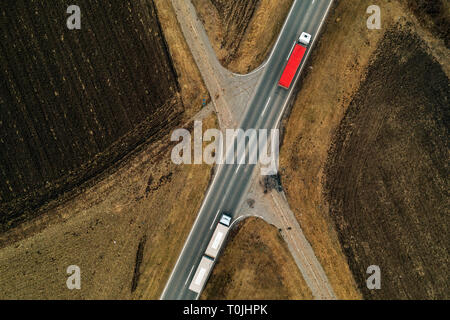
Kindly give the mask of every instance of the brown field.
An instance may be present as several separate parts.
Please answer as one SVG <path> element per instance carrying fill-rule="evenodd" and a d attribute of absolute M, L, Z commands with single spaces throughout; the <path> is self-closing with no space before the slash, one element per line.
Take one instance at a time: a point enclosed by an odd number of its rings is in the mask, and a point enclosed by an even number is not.
<path fill-rule="evenodd" d="M 0 299 L 158 299 L 195 218 L 210 178 L 210 166 L 176 166 L 170 160 L 170 144 L 149 145 L 121 166 L 117 171 L 103 179 L 74 198 L 28 222 L 21 225 L 0 236 Z M 66 268 L 70 265 L 78 265 L 81 269 L 81 290 L 68 290 L 66 286 Z M 215 118 L 203 122 L 209 126 L 215 125 Z M 197 188 L 185 188 L 186 184 Z"/>
<path fill-rule="evenodd" d="M 446 47 L 449 48 L 450 46 L 450 4 L 448 1 L 438 0 L 407 0 L 407 4 L 410 9 L 415 13 L 420 23 L 423 25 L 433 33 L 444 41 Z"/>
<path fill-rule="evenodd" d="M 125 157 L 122 161 L 96 178 L 84 184 L 69 196 L 60 197 L 41 209 L 37 218 L 27 221 L 0 235 L 0 298 L 69 299 L 73 298 L 88 299 L 157 299 L 161 293 L 166 281 L 190 229 L 202 200 L 211 175 L 211 166 L 175 166 L 170 160 L 171 142 L 165 134 L 158 143 L 150 139 Z M 154 7 L 159 19 L 178 78 L 180 89 L 176 94 L 181 101 L 183 109 L 179 121 L 191 128 L 189 118 L 200 110 L 203 99 L 209 97 L 185 42 L 170 3 L 162 0 L 157 0 Z M 81 267 L 81 290 L 70 291 L 66 287 L 66 268 L 73 264 Z M 217 127 L 216 119 L 211 116 L 204 120 L 204 127 Z M 141 1 L 143 8 L 152 3 L 147 0 Z"/>
<path fill-rule="evenodd" d="M 259 0 L 239 1 L 235 0 L 231 1 L 227 0 L 192 0 L 194 5 L 200 18 L 204 25 L 210 40 L 222 65 L 234 72 L 245 74 L 259 66 L 268 55 L 279 33 L 292 3 L 292 0 Z"/>
<path fill-rule="evenodd" d="M 423 44 L 423 40 L 410 30 L 391 28 L 385 35 L 367 72 L 366 77 L 354 97 L 334 138 L 326 171 L 326 188 L 330 203 L 330 213 L 336 224 L 343 247 L 358 285 L 365 298 L 378 299 L 449 299 L 450 291 L 446 270 L 449 260 L 448 204 L 449 176 L 448 160 L 450 155 L 449 134 L 450 113 L 448 102 L 450 97 L 448 87 L 449 80 L 439 64 Z M 365 269 L 372 264 L 380 265 L 382 275 L 382 290 L 369 291 L 365 284 Z"/>
<path fill-rule="evenodd" d="M 228 299 L 312 299 L 313 297 L 287 247 L 276 228 L 257 218 L 248 218 L 241 222 L 230 234 L 224 251 L 215 267 L 200 299 L 211 299 L 215 300 Z"/>
<path fill-rule="evenodd" d="M 444 251 L 445 231 L 439 238 L 431 229 L 446 231 L 447 223 L 442 219 L 447 206 L 448 185 L 442 183 L 442 175 L 449 174 L 444 160 L 448 157 L 447 134 L 442 126 L 447 116 L 441 111 L 447 92 L 429 85 L 437 81 L 441 87 L 449 84 L 441 70 L 448 76 L 450 67 L 444 42 L 422 27 L 405 2 L 386 2 L 382 4 L 382 30 L 370 30 L 366 28 L 366 8 L 373 3 L 369 1 L 350 2 L 340 1 L 331 15 L 309 63 L 311 67 L 303 78 L 300 91 L 286 123 L 280 162 L 281 180 L 291 206 L 339 298 L 352 299 L 369 298 L 443 297 L 445 271 L 440 275 L 448 257 Z M 371 264 L 380 264 L 382 275 L 382 290 L 370 293 L 365 289 L 366 269 Z M 378 78 L 368 78 L 374 62 L 384 47 L 389 52 L 390 46 L 393 50 L 378 60 L 385 70 L 378 72 Z M 348 118 L 345 129 L 339 125 L 351 105 L 360 118 Z M 434 126 L 437 131 L 431 136 L 426 149 L 420 137 Z M 413 29 L 402 36 L 389 37 L 397 26 Z M 426 87 L 425 92 L 435 91 L 437 101 L 420 95 L 421 86 Z M 412 107 L 409 95 L 419 102 L 416 110 L 406 111 Z M 427 288 L 415 285 L 411 282 L 405 284 L 401 279 L 417 280 Z M 330 150 L 337 132 L 346 132 L 338 135 L 340 143 Z M 406 65 L 425 64 L 406 73 Z M 334 171 L 326 167 L 328 156 L 332 159 Z M 387 189 L 383 189 L 382 178 L 392 182 Z M 435 262 L 430 267 L 423 267 L 423 263 L 435 258 Z M 420 237 L 427 238 L 423 245 L 416 244 Z M 421 179 L 428 180 L 421 192 Z M 420 41 L 427 48 L 420 51 Z M 383 199 L 377 192 L 386 192 Z M 403 226 L 398 230 L 400 219 Z M 329 188 L 323 187 L 326 180 Z M 413 84 L 404 82 L 416 80 Z M 433 198 L 426 199 L 427 194 Z"/>
<path fill-rule="evenodd" d="M 51 4 L 47 1 L 24 1 L 10 2 L 2 7 L 0 24 L 9 26 L 1 30 L 0 72 L 2 79 L 0 94 L 1 111 L 0 116 L 0 233 L 36 215 L 40 206 L 90 179 L 121 159 L 140 144 L 160 139 L 179 123 L 183 115 L 183 103 L 178 94 L 180 90 L 176 72 L 162 33 L 153 1 L 130 2 L 126 1 L 105 4 L 101 1 L 81 1 L 77 4 L 82 8 L 82 30 L 69 31 L 65 25 L 67 1 Z"/>

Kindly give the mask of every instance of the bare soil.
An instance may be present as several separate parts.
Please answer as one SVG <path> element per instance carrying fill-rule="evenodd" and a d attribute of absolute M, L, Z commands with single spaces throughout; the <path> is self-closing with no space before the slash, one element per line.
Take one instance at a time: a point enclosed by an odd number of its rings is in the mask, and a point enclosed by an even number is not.
<path fill-rule="evenodd" d="M 73 31 L 67 29 L 65 22 L 67 5 L 62 1 L 52 5 L 47 1 L 35 1 L 31 3 L 20 1 L 7 3 L 0 14 L 1 24 L 8 27 L 1 30 L 0 71 L 2 79 L 0 90 L 0 233 L 27 219 L 31 219 L 39 212 L 38 208 L 92 178 L 119 161 L 140 144 L 158 140 L 179 124 L 183 116 L 183 102 L 178 95 L 180 90 L 176 72 L 164 38 L 153 1 L 109 3 L 98 1 L 81 1 L 77 4 L 82 8 L 82 29 Z"/>
<path fill-rule="evenodd" d="M 434 34 L 443 40 L 448 49 L 450 46 L 450 2 L 443 0 L 407 0 L 408 7 L 415 13 L 421 24 L 425 26 L 428 29 Z"/>
<path fill-rule="evenodd" d="M 312 299 L 313 297 L 287 247 L 276 228 L 257 218 L 247 218 L 231 231 L 224 251 L 215 267 L 200 299 L 211 299 L 215 300 L 230 299 Z"/>
<path fill-rule="evenodd" d="M 365 298 L 374 299 L 448 299 L 450 291 L 446 269 L 449 262 L 448 223 L 449 204 L 448 161 L 450 155 L 449 132 L 450 119 L 448 78 L 438 63 L 423 44 L 423 40 L 410 30 L 395 27 L 386 32 L 367 72 L 366 77 L 352 101 L 335 135 L 330 153 L 326 171 L 326 189 L 330 204 L 330 214 L 336 224 L 341 242 L 358 285 Z M 380 265 L 382 275 L 382 290 L 368 290 L 365 281 L 365 271 L 370 264 Z"/>

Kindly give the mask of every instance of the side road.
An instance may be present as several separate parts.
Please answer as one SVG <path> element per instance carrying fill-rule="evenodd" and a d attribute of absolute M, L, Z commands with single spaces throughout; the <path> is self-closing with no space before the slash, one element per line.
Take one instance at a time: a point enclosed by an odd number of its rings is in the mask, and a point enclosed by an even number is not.
<path fill-rule="evenodd" d="M 220 125 L 222 129 L 236 127 L 238 120 L 242 116 L 244 109 L 252 94 L 262 73 L 263 65 L 251 73 L 246 75 L 241 75 L 235 74 L 222 67 L 216 56 L 202 23 L 199 19 L 197 15 L 194 7 L 190 1 L 182 0 L 172 0 L 172 4 L 174 8 L 184 36 L 203 78 L 217 112 Z"/>

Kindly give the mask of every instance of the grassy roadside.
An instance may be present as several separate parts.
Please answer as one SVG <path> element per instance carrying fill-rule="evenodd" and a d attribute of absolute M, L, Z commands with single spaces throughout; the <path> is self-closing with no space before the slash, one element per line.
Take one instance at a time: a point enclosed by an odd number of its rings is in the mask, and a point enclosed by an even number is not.
<path fill-rule="evenodd" d="M 191 54 L 188 46 L 185 40 L 177 20 L 175 12 L 170 1 L 160 0 L 154 0 L 158 15 L 159 20 L 161 24 L 164 36 L 168 44 L 169 50 L 174 64 L 177 71 L 178 79 L 181 89 L 181 96 L 185 109 L 185 120 L 191 118 L 201 107 L 204 99 L 209 102 L 209 94 L 202 80 L 201 75 Z M 140 0 L 144 2 L 149 0 Z"/>
<path fill-rule="evenodd" d="M 192 0 L 193 4 L 197 11 L 198 16 L 203 23 L 210 40 L 219 60 L 225 67 L 234 72 L 244 74 L 249 72 L 259 66 L 268 55 L 280 31 L 289 10 L 292 4 L 293 0 L 254 0 L 246 2 L 244 7 L 240 1 L 232 1 Z"/>

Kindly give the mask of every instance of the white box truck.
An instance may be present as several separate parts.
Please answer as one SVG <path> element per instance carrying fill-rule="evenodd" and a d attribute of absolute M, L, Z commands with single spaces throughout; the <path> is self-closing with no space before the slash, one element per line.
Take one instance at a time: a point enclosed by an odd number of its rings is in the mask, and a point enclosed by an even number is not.
<path fill-rule="evenodd" d="M 201 292 L 210 272 L 214 261 L 210 258 L 206 256 L 203 256 L 196 271 L 189 287 L 189 291 L 190 290 L 197 293 L 201 293 Z"/>
<path fill-rule="evenodd" d="M 206 250 L 205 254 L 210 257 L 214 259 L 216 258 L 219 252 L 228 232 L 231 220 L 231 217 L 225 214 L 223 214 L 215 230 Z"/>

